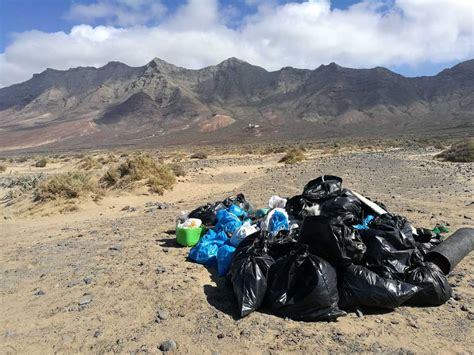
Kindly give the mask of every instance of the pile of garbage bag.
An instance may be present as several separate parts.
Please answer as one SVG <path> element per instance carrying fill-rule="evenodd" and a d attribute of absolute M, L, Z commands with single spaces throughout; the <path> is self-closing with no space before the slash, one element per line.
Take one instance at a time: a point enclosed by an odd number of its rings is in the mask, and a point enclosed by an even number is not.
<path fill-rule="evenodd" d="M 404 217 L 389 212 L 383 204 L 373 201 L 343 187 L 341 177 L 326 175 L 308 182 L 300 195 L 287 198 L 272 195 L 267 208 L 255 209 L 242 194 L 199 207 L 186 217 L 200 220 L 207 231 L 189 253 L 189 258 L 198 263 L 217 268 L 218 276 L 226 276 L 232 285 L 239 314 L 243 317 L 262 307 L 268 308 L 278 315 L 300 321 L 327 321 L 334 320 L 357 308 L 370 308 L 393 309 L 402 305 L 417 306 L 436 306 L 445 303 L 453 294 L 444 272 L 428 254 L 442 242 L 441 234 L 422 228 L 415 229 Z M 465 255 L 472 249 L 472 237 L 469 245 Z"/>

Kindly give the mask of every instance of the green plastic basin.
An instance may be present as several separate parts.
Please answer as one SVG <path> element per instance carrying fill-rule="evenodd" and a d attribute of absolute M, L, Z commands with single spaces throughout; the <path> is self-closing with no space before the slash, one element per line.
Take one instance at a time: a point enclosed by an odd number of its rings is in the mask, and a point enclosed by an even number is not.
<path fill-rule="evenodd" d="M 201 227 L 197 228 L 181 228 L 177 227 L 176 230 L 176 239 L 177 243 L 183 246 L 193 246 L 197 244 L 199 242 L 200 238 L 204 233 L 205 228 Z"/>

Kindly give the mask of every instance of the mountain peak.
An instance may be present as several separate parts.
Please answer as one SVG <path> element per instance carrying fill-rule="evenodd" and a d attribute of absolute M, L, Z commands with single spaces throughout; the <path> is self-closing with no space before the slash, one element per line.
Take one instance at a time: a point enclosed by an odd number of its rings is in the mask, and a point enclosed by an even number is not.
<path fill-rule="evenodd" d="M 231 57 L 227 59 L 218 64 L 218 66 L 231 66 L 248 65 L 252 65 L 247 62 L 235 57 Z"/>
<path fill-rule="evenodd" d="M 151 68 L 159 70 L 159 71 L 168 72 L 178 69 L 178 67 L 161 59 L 157 57 L 156 57 L 144 66 L 147 68 Z"/>
<path fill-rule="evenodd" d="M 107 63 L 104 67 L 127 67 L 129 66 L 121 62 L 117 61 L 111 61 Z"/>

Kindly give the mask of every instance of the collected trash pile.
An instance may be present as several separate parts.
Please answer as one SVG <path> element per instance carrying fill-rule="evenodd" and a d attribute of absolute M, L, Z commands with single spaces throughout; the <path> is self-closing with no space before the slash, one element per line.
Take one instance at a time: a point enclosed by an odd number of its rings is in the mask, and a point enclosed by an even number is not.
<path fill-rule="evenodd" d="M 333 320 L 358 307 L 393 309 L 401 305 L 420 306 L 435 306 L 443 304 L 451 297 L 452 291 L 445 275 L 466 255 L 473 249 L 473 229 L 463 228 L 445 242 L 441 242 L 441 235 L 425 228 L 414 229 L 404 217 L 390 213 L 382 204 L 373 202 L 353 191 L 343 188 L 341 178 L 334 176 L 322 176 L 308 183 L 301 194 L 288 199 L 271 196 L 268 208 L 254 209 L 242 194 L 214 203 L 201 206 L 187 215 L 180 216 L 177 221 L 177 241 L 183 245 L 193 246 L 188 257 L 198 263 L 217 267 L 218 275 L 227 277 L 232 285 L 240 315 L 244 317 L 264 304 L 281 316 L 304 321 Z"/>

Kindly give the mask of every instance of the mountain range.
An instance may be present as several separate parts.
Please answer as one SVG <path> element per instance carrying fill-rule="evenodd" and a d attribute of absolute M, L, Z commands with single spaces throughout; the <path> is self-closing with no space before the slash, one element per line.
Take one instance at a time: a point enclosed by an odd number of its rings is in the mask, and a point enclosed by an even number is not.
<path fill-rule="evenodd" d="M 230 58 L 216 65 L 196 70 L 185 69 L 156 58 L 141 67 L 131 67 L 119 62 L 111 62 L 101 68 L 81 67 L 64 70 L 47 69 L 25 82 L 0 89 L 0 150 L 99 147 L 114 145 L 133 145 L 258 142 L 265 141 L 295 140 L 352 135 L 374 135 L 433 132 L 450 129 L 474 130 L 474 60 L 465 61 L 434 76 L 408 78 L 384 68 L 360 69 L 345 68 L 333 63 L 321 66 L 313 70 L 285 67 L 277 71 L 269 71 L 236 58 Z"/>

